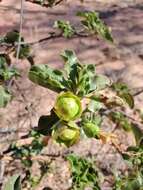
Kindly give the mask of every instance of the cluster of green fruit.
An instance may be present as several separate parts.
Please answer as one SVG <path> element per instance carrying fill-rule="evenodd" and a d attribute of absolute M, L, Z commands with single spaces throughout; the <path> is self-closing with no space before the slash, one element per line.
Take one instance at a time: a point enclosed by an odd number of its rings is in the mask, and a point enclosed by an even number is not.
<path fill-rule="evenodd" d="M 77 120 L 81 117 L 82 113 L 82 106 L 81 99 L 77 96 L 70 92 L 63 92 L 61 93 L 60 93 L 56 100 L 55 106 L 54 107 L 54 111 L 56 114 L 60 119 L 60 123 L 58 124 L 58 128 L 55 129 L 57 130 L 53 130 L 53 136 L 58 142 L 63 143 L 68 146 L 70 146 L 76 143 L 80 138 L 80 131 L 83 130 L 87 137 L 98 137 L 100 132 L 100 130 L 98 126 L 92 122 L 88 121 L 86 122 L 82 122 L 82 126 L 81 123 Z M 74 121 L 76 120 L 77 122 Z"/>

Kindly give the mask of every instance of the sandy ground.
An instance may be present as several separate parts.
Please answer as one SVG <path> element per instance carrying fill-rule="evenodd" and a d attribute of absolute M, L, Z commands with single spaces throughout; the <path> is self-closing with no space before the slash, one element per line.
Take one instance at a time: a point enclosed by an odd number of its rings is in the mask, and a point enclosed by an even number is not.
<path fill-rule="evenodd" d="M 53 67 L 61 68 L 63 65 L 62 61 L 59 55 L 65 49 L 73 49 L 83 63 L 90 63 L 97 64 L 102 63 L 97 68 L 97 72 L 104 73 L 110 76 L 114 80 L 121 80 L 125 82 L 134 90 L 141 88 L 143 88 L 143 18 L 143 0 L 117 0 L 105 1 L 87 0 L 83 5 L 79 2 L 68 1 L 68 3 L 63 4 L 52 9 L 43 8 L 37 5 L 25 2 L 24 7 L 24 12 L 23 35 L 28 42 L 39 40 L 47 36 L 48 32 L 52 31 L 51 27 L 53 26 L 54 21 L 60 19 L 69 20 L 78 26 L 79 21 L 75 16 L 76 12 L 82 10 L 94 10 L 99 11 L 101 16 L 112 29 L 116 44 L 112 45 L 102 40 L 98 41 L 92 38 L 80 39 L 73 39 L 69 40 L 63 39 L 56 39 L 33 46 L 34 59 L 36 64 L 46 63 Z M 15 96 L 10 104 L 4 109 L 0 109 L 0 152 L 6 150 L 10 142 L 18 139 L 33 127 L 37 125 L 38 120 L 40 116 L 49 112 L 54 102 L 55 94 L 51 91 L 35 85 L 30 82 L 27 78 L 27 73 L 30 66 L 28 62 L 24 61 L 19 61 L 18 68 L 20 69 L 22 77 L 18 80 L 19 88 L 13 87 L 13 92 Z M 12 29 L 19 29 L 19 22 L 20 4 L 15 0 L 3 0 L 0 4 L 0 36 Z M 112 165 L 123 169 L 125 166 L 119 154 L 113 154 L 114 150 L 107 146 L 102 148 L 102 155 L 98 154 L 102 161 L 108 151 L 107 162 L 101 163 L 102 167 L 108 168 Z M 100 146 L 96 140 L 85 140 L 87 141 L 80 142 L 78 146 L 71 148 L 75 153 L 86 155 L 90 152 L 92 155 L 96 155 Z M 63 182 L 55 182 L 53 185 L 54 175 L 49 177 L 48 178 L 48 184 L 53 186 L 53 190 L 65 190 L 69 187 L 66 182 L 66 178 L 65 171 L 63 171 Z M 142 94 L 135 98 L 136 107 L 143 108 L 142 103 L 143 103 Z M 58 147 L 52 145 L 47 147 L 44 151 L 49 152 L 57 151 Z M 103 190 L 110 190 L 110 184 L 106 183 L 103 186 Z M 61 160 L 57 160 L 56 164 L 63 163 L 63 168 L 66 163 Z M 56 175 L 58 176 L 62 175 L 58 169 Z M 42 190 L 41 185 L 38 190 Z M 23 93 L 25 98 L 23 100 Z"/>

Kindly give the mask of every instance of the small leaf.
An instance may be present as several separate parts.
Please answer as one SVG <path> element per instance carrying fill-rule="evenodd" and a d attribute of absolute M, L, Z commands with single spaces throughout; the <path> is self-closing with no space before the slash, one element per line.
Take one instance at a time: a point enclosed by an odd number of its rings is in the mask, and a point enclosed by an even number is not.
<path fill-rule="evenodd" d="M 65 50 L 63 54 L 61 54 L 62 57 L 65 63 L 65 65 L 64 69 L 66 73 L 66 79 L 65 83 L 66 82 L 69 89 L 71 91 L 75 93 L 76 93 L 76 90 L 79 78 L 79 73 L 82 67 L 80 64 L 80 63 L 77 58 L 75 53 L 73 51 L 69 50 Z"/>
<path fill-rule="evenodd" d="M 111 112 L 109 115 L 113 122 L 114 122 L 119 126 L 123 128 L 124 130 L 128 132 L 129 130 L 130 132 L 132 128 L 132 124 L 126 116 L 124 116 L 124 114 L 120 112 Z"/>
<path fill-rule="evenodd" d="M 61 55 L 61 56 L 63 59 L 65 63 L 65 69 L 67 73 L 67 76 L 71 75 L 72 76 L 72 73 L 74 75 L 73 71 L 76 71 L 77 73 L 77 67 L 80 67 L 80 64 L 77 58 L 75 53 L 71 50 L 65 50 Z M 70 77 L 72 78 L 74 77 Z M 75 74 L 76 76 L 76 73 Z"/>
<path fill-rule="evenodd" d="M 4 190 L 21 190 L 21 184 L 20 179 L 20 175 L 15 175 L 11 177 L 10 177 L 6 184 L 5 183 Z"/>
<path fill-rule="evenodd" d="M 13 67 L 10 67 L 11 61 L 8 55 L 6 54 L 0 54 L 0 83 L 4 83 L 4 82 L 9 80 L 13 77 L 15 76 L 15 77 L 19 76 L 19 73 L 17 69 Z"/>
<path fill-rule="evenodd" d="M 78 82 L 78 87 L 77 85 L 78 91 L 78 95 L 82 97 L 83 96 L 88 94 L 92 92 L 96 89 L 96 85 L 95 83 L 92 87 L 92 82 L 93 78 L 95 75 L 95 70 L 96 72 L 95 65 L 91 64 L 86 64 L 88 65 L 82 65 L 84 66 L 80 69 L 79 73 Z"/>
<path fill-rule="evenodd" d="M 97 12 L 93 12 L 92 11 L 88 12 L 78 12 L 77 15 L 78 16 L 82 17 L 83 19 L 81 22 L 86 29 L 93 33 L 96 33 L 105 39 L 111 42 L 113 42 L 113 40 L 110 29 L 109 29 L 99 17 L 99 14 Z"/>
<path fill-rule="evenodd" d="M 111 87 L 112 87 L 112 89 L 116 91 L 118 96 L 124 100 L 124 102 L 126 102 L 130 107 L 131 108 L 135 107 L 134 106 L 134 101 L 133 97 L 130 93 L 130 91 L 128 87 L 125 83 L 117 82 L 115 83 L 113 83 Z"/>
<path fill-rule="evenodd" d="M 120 98 L 121 98 L 128 104 L 131 109 L 134 108 L 134 101 L 133 96 L 129 93 L 120 93 L 118 94 Z"/>
<path fill-rule="evenodd" d="M 54 26 L 54 27 L 58 28 L 63 32 L 63 36 L 66 38 L 69 38 L 73 36 L 75 31 L 73 27 L 73 25 L 72 27 L 69 21 L 57 20 L 59 21 L 55 21 Z"/>
<path fill-rule="evenodd" d="M 12 97 L 10 93 L 7 91 L 9 90 L 7 90 L 2 86 L 0 84 L 0 108 L 5 107 L 9 101 L 10 101 Z"/>
<path fill-rule="evenodd" d="M 138 146 L 142 143 L 143 137 L 143 132 L 138 126 L 134 124 L 133 126 L 132 124 L 132 131 L 135 137 L 136 143 Z"/>

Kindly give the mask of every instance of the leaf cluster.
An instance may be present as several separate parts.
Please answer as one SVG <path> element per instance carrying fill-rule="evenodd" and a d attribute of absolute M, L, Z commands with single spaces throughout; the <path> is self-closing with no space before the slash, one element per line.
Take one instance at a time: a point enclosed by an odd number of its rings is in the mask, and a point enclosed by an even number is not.
<path fill-rule="evenodd" d="M 84 190 L 86 188 L 92 188 L 94 190 L 100 190 L 99 184 L 99 178 L 97 169 L 95 168 L 95 164 L 90 160 L 83 158 L 80 157 L 73 154 L 67 156 L 67 160 L 70 162 L 70 166 L 72 174 L 72 189 L 75 190 Z"/>

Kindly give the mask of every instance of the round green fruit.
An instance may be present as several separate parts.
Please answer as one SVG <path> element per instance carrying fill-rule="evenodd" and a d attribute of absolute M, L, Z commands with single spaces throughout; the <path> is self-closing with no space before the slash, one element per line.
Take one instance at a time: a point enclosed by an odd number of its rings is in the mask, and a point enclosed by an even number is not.
<path fill-rule="evenodd" d="M 80 136 L 80 131 L 76 124 L 74 123 L 73 128 L 70 123 L 70 125 L 62 124 L 59 126 L 58 127 L 58 128 L 54 130 L 52 135 L 55 140 L 59 143 L 65 144 L 66 146 L 70 146 L 74 144 L 79 140 Z M 75 126 L 76 125 L 76 128 Z"/>
<path fill-rule="evenodd" d="M 95 124 L 91 122 L 85 122 L 87 123 L 83 123 L 83 129 L 87 137 L 93 138 L 92 137 L 98 138 L 100 133 L 100 128 Z"/>
<path fill-rule="evenodd" d="M 56 103 L 54 107 L 54 110 L 57 115 L 61 120 L 68 121 L 78 119 L 76 118 L 80 117 L 82 110 L 80 99 L 76 96 L 70 92 L 64 92 L 60 94 L 57 98 Z"/>

